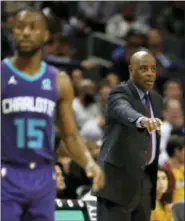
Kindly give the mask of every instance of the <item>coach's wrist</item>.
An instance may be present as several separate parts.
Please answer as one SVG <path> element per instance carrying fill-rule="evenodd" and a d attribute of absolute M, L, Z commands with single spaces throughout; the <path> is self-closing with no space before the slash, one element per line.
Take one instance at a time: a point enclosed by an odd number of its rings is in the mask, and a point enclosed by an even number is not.
<path fill-rule="evenodd" d="M 148 119 L 149 118 L 145 117 L 141 119 L 140 124 L 142 128 L 146 128 Z"/>
<path fill-rule="evenodd" d="M 136 127 L 140 128 L 144 128 L 144 122 L 145 122 L 147 118 L 143 116 L 144 117 L 140 117 L 136 122 Z"/>

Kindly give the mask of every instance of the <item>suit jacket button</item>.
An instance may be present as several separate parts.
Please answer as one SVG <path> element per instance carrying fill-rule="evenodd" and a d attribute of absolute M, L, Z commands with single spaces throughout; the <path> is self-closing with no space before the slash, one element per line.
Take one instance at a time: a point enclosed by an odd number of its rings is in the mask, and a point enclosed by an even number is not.
<path fill-rule="evenodd" d="M 141 169 L 144 170 L 145 166 L 143 166 L 145 165 L 141 166 Z"/>

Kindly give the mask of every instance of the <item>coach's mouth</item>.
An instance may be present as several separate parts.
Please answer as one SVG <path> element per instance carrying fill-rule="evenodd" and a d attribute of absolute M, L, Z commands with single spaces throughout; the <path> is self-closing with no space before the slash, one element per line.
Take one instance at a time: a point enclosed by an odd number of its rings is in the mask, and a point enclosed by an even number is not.
<path fill-rule="evenodd" d="M 155 83 L 154 82 L 153 80 L 149 80 L 145 81 L 146 84 L 150 86 L 151 86 Z"/>

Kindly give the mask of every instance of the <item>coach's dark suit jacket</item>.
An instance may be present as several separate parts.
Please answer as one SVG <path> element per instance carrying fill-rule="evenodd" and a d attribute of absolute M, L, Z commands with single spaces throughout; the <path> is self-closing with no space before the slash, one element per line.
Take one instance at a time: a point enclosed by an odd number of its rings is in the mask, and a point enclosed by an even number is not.
<path fill-rule="evenodd" d="M 99 192 L 96 195 L 112 201 L 125 207 L 125 209 L 131 209 L 138 203 L 135 196 L 136 196 L 141 188 L 144 171 L 147 171 L 151 179 L 153 185 L 152 190 L 152 208 L 155 208 L 155 197 L 159 149 L 159 136 L 157 133 L 157 149 L 154 162 L 148 166 L 146 166 L 146 152 L 149 145 L 149 133 L 144 129 L 138 129 L 136 126 L 137 119 L 145 114 L 145 110 L 138 93 L 132 81 L 130 80 L 126 83 L 122 83 L 113 89 L 109 97 L 106 115 L 106 125 L 103 143 L 98 161 L 104 170 L 106 178 L 106 183 L 104 188 Z M 151 91 L 149 94 L 153 109 L 154 115 L 155 117 L 160 118 L 162 103 L 162 98 L 155 91 Z"/>

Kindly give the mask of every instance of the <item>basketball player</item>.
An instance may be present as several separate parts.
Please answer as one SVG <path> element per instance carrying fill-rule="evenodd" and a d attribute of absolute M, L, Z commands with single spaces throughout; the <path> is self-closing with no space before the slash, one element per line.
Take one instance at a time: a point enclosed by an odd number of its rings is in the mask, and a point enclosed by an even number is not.
<path fill-rule="evenodd" d="M 17 15 L 15 26 L 13 31 L 16 48 L 16 55 L 10 59 L 8 58 L 2 61 L 2 155 L 1 175 L 2 179 L 2 220 L 5 221 L 54 221 L 54 208 L 55 190 L 56 186 L 55 182 L 53 160 L 54 153 L 53 138 L 53 126 L 56 115 L 62 133 L 63 139 L 73 160 L 86 169 L 87 175 L 93 178 L 93 188 L 97 191 L 104 185 L 104 175 L 87 150 L 78 133 L 73 119 L 72 108 L 73 92 L 70 80 L 65 73 L 59 73 L 56 69 L 42 61 L 42 54 L 41 50 L 43 45 L 48 39 L 48 32 L 46 19 L 42 13 L 33 9 L 21 10 Z"/>

